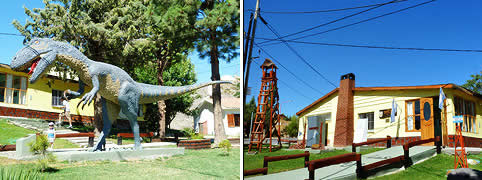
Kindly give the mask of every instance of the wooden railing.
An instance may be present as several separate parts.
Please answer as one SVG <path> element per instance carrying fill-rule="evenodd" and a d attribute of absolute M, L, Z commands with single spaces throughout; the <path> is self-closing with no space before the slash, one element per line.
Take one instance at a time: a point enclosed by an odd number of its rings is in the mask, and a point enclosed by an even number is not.
<path fill-rule="evenodd" d="M 357 166 L 356 170 L 357 176 L 361 176 L 359 175 L 362 171 L 361 154 L 353 153 L 346 153 L 348 154 L 344 154 L 326 158 L 315 160 L 309 161 L 308 163 L 309 179 L 312 180 L 316 177 L 314 177 L 315 171 L 316 169 L 332 165 L 349 162 L 353 161 L 357 161 L 356 166 Z"/>
<path fill-rule="evenodd" d="M 307 167 L 309 161 L 309 157 L 310 155 L 309 151 L 305 151 L 304 153 L 298 154 L 289 155 L 277 156 L 265 156 L 263 162 L 263 168 L 261 168 L 250 170 L 244 170 L 244 176 L 259 174 L 261 174 L 261 173 L 265 175 L 268 173 L 268 163 L 271 162 L 284 160 L 295 159 L 304 157 L 305 161 L 304 162 L 304 167 Z"/>
<path fill-rule="evenodd" d="M 404 164 L 405 168 L 407 168 L 411 166 L 413 164 L 409 156 L 409 148 L 419 145 L 428 143 L 433 142 L 435 143 L 437 155 L 441 153 L 441 140 L 440 136 L 435 136 L 437 137 L 433 138 L 422 140 L 411 142 L 408 143 L 403 146 L 404 152 L 404 160 L 405 158 Z"/>
<path fill-rule="evenodd" d="M 87 133 L 77 133 L 61 134 L 56 134 L 56 138 L 60 138 L 77 137 L 89 137 L 88 140 L 88 147 L 92 147 L 94 146 L 94 142 L 95 134 L 93 132 L 89 132 Z M 41 134 L 40 133 L 36 133 L 37 136 Z"/>
<path fill-rule="evenodd" d="M 277 156 L 265 156 L 264 158 L 263 167 L 268 167 L 268 163 L 271 162 L 285 160 L 291 159 L 295 159 L 304 157 L 305 161 L 304 162 L 304 167 L 307 167 L 307 162 L 309 162 L 309 158 L 310 154 L 308 151 L 303 152 L 305 153 L 289 155 Z"/>
<path fill-rule="evenodd" d="M 386 143 L 386 147 L 389 148 L 391 147 L 391 137 L 389 136 L 387 136 L 387 138 L 378 139 L 374 140 L 369 140 L 365 142 L 355 143 L 352 144 L 352 152 L 356 152 L 356 147 L 364 145 L 368 145 L 377 143 L 387 141 Z"/>
<path fill-rule="evenodd" d="M 250 170 L 244 170 L 243 175 L 244 176 L 254 175 L 259 174 L 267 175 L 268 170 L 267 166 L 266 168 L 261 168 Z"/>
<path fill-rule="evenodd" d="M 125 138 L 133 138 L 134 136 L 134 134 L 132 133 L 118 133 L 117 136 L 117 143 L 118 145 L 122 145 L 122 140 L 123 136 Z M 153 132 L 148 132 L 150 133 L 139 133 L 139 136 L 142 137 L 148 137 L 150 141 L 148 142 L 152 142 L 152 137 L 154 136 Z"/>
<path fill-rule="evenodd" d="M 16 149 L 16 145 L 14 144 L 10 144 L 12 145 L 0 145 L 0 151 L 15 151 Z"/>

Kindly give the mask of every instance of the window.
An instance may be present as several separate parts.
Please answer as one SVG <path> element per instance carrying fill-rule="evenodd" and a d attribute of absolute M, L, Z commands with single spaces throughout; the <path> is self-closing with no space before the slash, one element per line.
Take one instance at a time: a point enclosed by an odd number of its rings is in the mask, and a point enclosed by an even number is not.
<path fill-rule="evenodd" d="M 359 115 L 359 119 L 368 119 L 368 129 L 369 131 L 373 131 L 374 129 L 374 112 L 371 112 L 367 113 L 360 113 Z"/>
<path fill-rule="evenodd" d="M 19 76 L 15 76 L 10 74 L 6 74 L 0 73 L 0 102 L 16 104 L 26 104 L 26 99 L 27 81 L 26 77 Z"/>
<path fill-rule="evenodd" d="M 227 115 L 228 121 L 228 127 L 239 127 L 240 125 L 240 115 L 238 114 L 229 114 Z"/>
<path fill-rule="evenodd" d="M 62 103 L 61 98 L 63 95 L 63 91 L 57 90 L 52 90 L 52 106 L 62 106 Z"/>
<path fill-rule="evenodd" d="M 454 99 L 455 114 L 458 115 L 462 115 L 464 120 L 462 126 L 462 131 L 466 132 L 470 132 L 477 133 L 477 128 L 475 112 L 475 103 L 471 101 L 463 99 L 459 97 L 455 96 Z"/>
<path fill-rule="evenodd" d="M 412 100 L 406 101 L 406 117 L 406 131 L 411 131 L 413 132 L 420 131 L 421 125 L 421 120 L 420 122 L 421 117 L 420 108 L 420 100 L 418 99 L 414 100 Z"/>

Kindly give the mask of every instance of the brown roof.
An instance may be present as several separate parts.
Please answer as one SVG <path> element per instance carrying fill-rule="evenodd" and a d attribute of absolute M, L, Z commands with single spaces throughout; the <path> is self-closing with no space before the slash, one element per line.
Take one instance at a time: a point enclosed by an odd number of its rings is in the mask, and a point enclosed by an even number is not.
<path fill-rule="evenodd" d="M 270 59 L 266 58 L 262 65 L 259 67 L 264 68 L 271 68 L 272 65 L 275 69 L 279 69 L 277 67 Z"/>
<path fill-rule="evenodd" d="M 399 90 L 405 90 L 426 89 L 437 89 L 441 87 L 443 88 L 447 88 L 456 89 L 461 91 L 469 95 L 474 96 L 481 98 L 482 98 L 482 95 L 457 85 L 450 83 L 448 84 L 431 85 L 413 86 L 401 86 L 379 87 L 356 87 L 355 86 L 354 91 L 378 91 Z M 325 95 L 296 113 L 296 115 L 300 116 L 300 114 L 306 111 L 317 104 L 324 100 L 333 94 L 337 92 L 338 92 L 339 88 L 335 88 L 335 89 Z"/>

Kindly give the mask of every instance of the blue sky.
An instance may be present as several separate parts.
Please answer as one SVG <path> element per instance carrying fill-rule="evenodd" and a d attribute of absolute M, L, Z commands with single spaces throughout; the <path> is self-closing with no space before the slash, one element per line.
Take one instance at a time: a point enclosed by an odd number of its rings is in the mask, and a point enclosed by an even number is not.
<path fill-rule="evenodd" d="M 45 6 L 41 0 L 16 0 L 14 1 L 8 1 L 2 2 L 2 6 L 0 6 L 0 33 L 12 33 L 19 34 L 18 32 L 11 23 L 15 19 L 19 20 L 23 25 L 28 17 L 29 16 L 25 15 L 23 7 L 25 6 L 30 9 L 35 8 L 42 8 Z M 0 42 L 2 42 L 0 46 L 0 63 L 9 64 L 12 58 L 18 50 L 23 47 L 22 40 L 23 42 L 23 37 L 19 36 L 14 36 L 0 35 Z M 210 81 L 211 73 L 211 67 L 209 59 L 200 59 L 197 52 L 192 52 L 189 56 L 195 66 L 195 71 L 197 75 L 198 82 L 203 82 Z M 239 62 L 239 57 L 228 63 L 224 61 L 220 61 L 220 70 L 221 76 L 226 75 L 239 75 L 240 71 Z"/>
<path fill-rule="evenodd" d="M 394 50 L 339 47 L 291 43 L 289 44 L 318 71 L 338 87 L 341 75 L 352 72 L 356 75 L 356 86 L 360 87 L 379 86 L 398 86 L 443 84 L 448 83 L 463 84 L 472 75 L 482 71 L 482 53 Z M 347 44 L 382 46 L 431 48 L 460 49 L 482 49 L 482 17 L 480 13 L 482 6 L 482 1 L 476 0 L 457 1 L 439 0 L 415 8 L 342 29 L 298 40 L 302 41 Z M 262 46 L 266 51 L 287 68 L 305 81 L 311 84 L 317 91 L 311 89 L 280 67 L 277 76 L 282 82 L 278 82 L 281 106 L 281 112 L 287 115 L 292 115 L 335 88 L 307 66 L 283 44 L 267 46 Z M 282 35 L 286 35 L 358 12 L 365 9 L 352 9 L 354 10 L 309 14 L 277 14 L 261 13 L 265 20 L 277 31 Z M 261 10 L 268 11 L 310 11 L 343 8 L 388 2 L 389 0 L 354 1 L 350 0 L 326 1 L 287 1 L 261 0 Z M 407 7 L 428 1 L 418 0 L 410 0 L 388 5 L 302 34 L 294 37 L 323 31 L 352 23 Z M 253 95 L 257 97 L 261 81 L 261 72 L 258 64 L 252 62 L 249 84 L 252 89 Z M 272 38 L 277 37 L 259 20 L 255 37 Z M 247 30 L 250 10 L 255 8 L 256 0 L 245 0 L 244 5 L 244 28 Z M 258 53 L 258 48 L 254 47 L 253 56 L 261 56 L 256 61 L 261 64 L 268 56 L 265 52 Z M 256 39 L 255 42 L 259 43 L 265 40 Z"/>

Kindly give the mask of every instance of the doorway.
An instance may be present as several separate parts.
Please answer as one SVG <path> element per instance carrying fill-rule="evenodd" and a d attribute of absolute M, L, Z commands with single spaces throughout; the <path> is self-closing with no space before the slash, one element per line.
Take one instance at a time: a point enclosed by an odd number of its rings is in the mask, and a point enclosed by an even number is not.
<path fill-rule="evenodd" d="M 434 138 L 434 123 L 434 116 L 433 103 L 433 99 L 431 98 L 421 98 L 420 101 L 421 121 L 421 138 L 422 140 L 427 139 Z M 422 144 L 424 145 L 434 145 L 433 141 L 430 143 Z"/>

